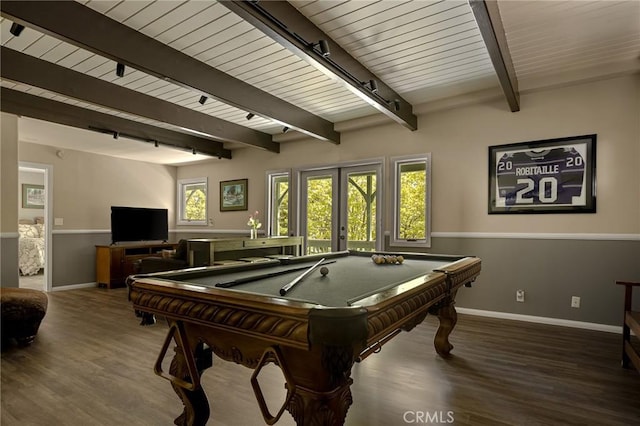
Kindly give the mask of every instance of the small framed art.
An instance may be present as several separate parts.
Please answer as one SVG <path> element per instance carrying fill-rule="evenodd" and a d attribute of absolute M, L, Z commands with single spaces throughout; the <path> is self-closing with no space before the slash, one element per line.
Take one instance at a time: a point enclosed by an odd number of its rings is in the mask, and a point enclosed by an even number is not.
<path fill-rule="evenodd" d="M 510 144 L 489 147 L 489 214 L 514 213 L 596 213 L 596 134 L 588 135 Z"/>
<path fill-rule="evenodd" d="M 45 201 L 45 192 L 44 185 L 22 184 L 22 208 L 37 209 L 44 209 Z"/>
<path fill-rule="evenodd" d="M 248 179 L 238 179 L 240 180 L 220 181 L 220 211 L 238 211 L 247 210 L 248 186 Z"/>

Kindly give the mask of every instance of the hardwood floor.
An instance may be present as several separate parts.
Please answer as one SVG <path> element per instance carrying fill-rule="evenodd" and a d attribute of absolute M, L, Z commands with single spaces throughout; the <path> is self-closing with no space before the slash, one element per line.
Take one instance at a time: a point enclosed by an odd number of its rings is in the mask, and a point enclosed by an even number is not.
<path fill-rule="evenodd" d="M 454 356 L 449 361 L 437 357 L 432 343 L 438 320 L 430 317 L 410 333 L 401 333 L 381 350 L 353 368 L 353 403 L 347 415 L 346 425 L 390 425 L 438 423 L 464 425 L 640 425 L 640 374 L 620 367 L 621 335 L 600 332 L 461 315 L 451 338 Z M 161 323 L 148 327 L 139 326 L 124 289 L 112 290 L 90 288 L 49 293 L 49 309 L 34 343 L 28 348 L 8 347 L 1 354 L 1 422 L 2 426 L 25 425 L 171 425 L 183 407 L 167 381 L 155 375 L 152 369 L 166 332 L 166 325 Z M 203 385 L 211 404 L 210 425 L 264 425 L 249 382 L 251 370 L 215 358 L 213 367 L 203 375 Z M 282 396 L 283 385 L 274 366 L 260 382 Z M 278 425 L 294 425 L 291 416 L 286 412 Z"/>

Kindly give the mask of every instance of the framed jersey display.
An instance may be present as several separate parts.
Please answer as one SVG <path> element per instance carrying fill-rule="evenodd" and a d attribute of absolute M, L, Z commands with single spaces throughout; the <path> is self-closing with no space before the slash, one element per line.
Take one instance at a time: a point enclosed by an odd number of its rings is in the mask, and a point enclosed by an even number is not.
<path fill-rule="evenodd" d="M 514 213 L 596 213 L 596 182 L 595 178 L 596 160 L 596 134 L 494 146 L 489 147 L 489 214 Z"/>

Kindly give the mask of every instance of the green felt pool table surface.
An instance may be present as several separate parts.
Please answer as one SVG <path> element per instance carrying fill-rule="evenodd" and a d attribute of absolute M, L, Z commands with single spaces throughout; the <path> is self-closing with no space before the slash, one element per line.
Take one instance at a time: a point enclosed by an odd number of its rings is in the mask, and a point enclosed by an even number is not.
<path fill-rule="evenodd" d="M 394 287 L 426 283 L 427 275 L 446 265 L 462 259 L 463 256 L 418 256 L 414 258 L 406 253 L 404 262 L 400 264 L 375 264 L 371 258 L 371 253 L 355 253 L 345 254 L 315 255 L 306 261 L 302 258 L 292 259 L 287 265 L 274 261 L 261 264 L 252 264 L 250 268 L 235 267 L 226 269 L 210 269 L 206 272 L 178 272 L 164 275 L 163 278 L 193 285 L 212 288 L 219 284 L 249 277 L 257 277 L 283 272 L 282 275 L 272 276 L 236 285 L 225 290 L 232 292 L 249 293 L 301 301 L 331 307 L 357 306 L 368 297 Z M 325 277 L 320 272 L 320 266 L 314 270 L 287 292 L 285 296 L 280 296 L 280 288 L 305 272 L 303 268 L 309 268 L 319 261 L 323 256 L 329 272 Z M 288 270 L 294 270 L 288 273 L 284 272 Z"/>

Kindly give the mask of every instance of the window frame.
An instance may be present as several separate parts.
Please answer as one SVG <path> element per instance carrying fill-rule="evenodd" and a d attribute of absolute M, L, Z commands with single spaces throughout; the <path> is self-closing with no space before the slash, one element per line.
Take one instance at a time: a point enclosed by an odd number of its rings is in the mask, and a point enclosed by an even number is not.
<path fill-rule="evenodd" d="M 287 177 L 289 187 L 287 196 L 288 200 L 288 204 L 287 221 L 288 225 L 287 234 L 289 236 L 293 235 L 294 229 L 292 222 L 293 215 L 292 206 L 292 173 L 291 169 L 285 169 L 281 170 L 266 171 L 266 204 L 265 208 L 266 214 L 265 218 L 268 224 L 267 231 L 267 236 L 272 236 L 276 235 L 274 232 L 277 219 L 275 215 L 276 207 L 274 204 L 274 195 L 275 197 L 274 185 L 277 178 Z"/>
<path fill-rule="evenodd" d="M 208 208 L 209 202 L 208 177 L 201 177 L 197 178 L 177 179 L 177 194 L 176 223 L 177 225 L 198 226 L 208 225 L 208 215 L 209 209 Z M 205 188 L 205 194 L 206 198 L 205 205 L 205 220 L 190 220 L 184 219 L 184 216 L 186 208 L 184 196 L 184 187 L 193 184 L 204 184 Z"/>
<path fill-rule="evenodd" d="M 393 170 L 392 183 L 393 193 L 392 197 L 393 203 L 392 207 L 393 211 L 393 226 L 390 237 L 390 245 L 393 246 L 423 248 L 431 248 L 431 219 L 432 215 L 431 210 L 431 153 L 426 154 L 402 156 L 390 158 L 391 170 Z M 425 202 L 425 238 L 416 240 L 400 239 L 398 233 L 399 229 L 400 201 L 400 167 L 405 164 L 418 163 L 425 162 L 425 183 L 426 187 Z"/>

